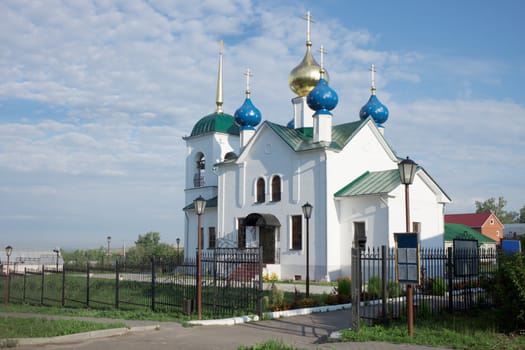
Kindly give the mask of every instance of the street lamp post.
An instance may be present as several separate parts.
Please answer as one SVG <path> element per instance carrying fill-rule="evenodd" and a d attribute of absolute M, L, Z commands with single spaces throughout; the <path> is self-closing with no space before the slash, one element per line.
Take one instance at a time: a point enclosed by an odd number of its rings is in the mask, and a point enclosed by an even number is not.
<path fill-rule="evenodd" d="M 107 257 L 111 256 L 110 255 L 110 248 L 111 236 L 107 236 Z"/>
<path fill-rule="evenodd" d="M 180 243 L 180 238 L 176 238 L 177 250 L 177 262 L 180 263 L 180 251 L 179 247 Z"/>
<path fill-rule="evenodd" d="M 201 252 L 202 242 L 201 231 L 202 219 L 201 217 L 204 212 L 206 204 L 206 200 L 201 196 L 200 196 L 194 200 L 194 205 L 195 213 L 198 217 L 197 247 L 197 301 L 197 311 L 199 321 L 202 317 L 202 291 L 201 260 Z"/>
<path fill-rule="evenodd" d="M 9 278 L 10 258 L 13 248 L 9 245 L 5 247 L 5 251 L 7 258 L 7 268 L 5 278 L 6 278 L 5 285 L 5 305 L 7 306 L 9 302 Z"/>
<path fill-rule="evenodd" d="M 311 217 L 313 206 L 307 202 L 302 207 L 303 214 L 306 220 L 306 298 L 309 298 L 309 289 L 310 285 L 309 270 L 309 220 Z"/>
<path fill-rule="evenodd" d="M 409 187 L 413 182 L 415 174 L 417 170 L 417 164 L 412 160 L 407 157 L 407 158 L 402 161 L 398 164 L 399 171 L 400 173 L 401 183 L 405 185 L 405 201 L 406 231 L 407 233 L 411 232 L 410 225 L 410 218 L 409 195 Z M 408 282 L 407 287 L 407 311 L 408 333 L 411 338 L 413 335 L 413 321 L 414 317 L 413 312 L 413 291 L 412 284 Z"/>
<path fill-rule="evenodd" d="M 60 250 L 57 248 L 56 247 L 53 251 L 56 255 L 56 271 L 60 270 L 59 269 L 59 256 Z"/>

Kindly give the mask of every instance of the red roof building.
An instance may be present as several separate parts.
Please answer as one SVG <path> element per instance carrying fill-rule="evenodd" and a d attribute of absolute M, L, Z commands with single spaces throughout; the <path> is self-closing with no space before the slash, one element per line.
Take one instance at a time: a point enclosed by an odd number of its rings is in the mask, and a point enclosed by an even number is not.
<path fill-rule="evenodd" d="M 503 224 L 499 220 L 493 213 L 489 212 L 483 213 L 477 213 L 455 214 L 449 214 L 445 215 L 445 223 L 456 224 L 462 224 L 470 227 L 475 230 L 476 230 L 485 236 L 494 240 L 499 243 L 503 236 Z"/>

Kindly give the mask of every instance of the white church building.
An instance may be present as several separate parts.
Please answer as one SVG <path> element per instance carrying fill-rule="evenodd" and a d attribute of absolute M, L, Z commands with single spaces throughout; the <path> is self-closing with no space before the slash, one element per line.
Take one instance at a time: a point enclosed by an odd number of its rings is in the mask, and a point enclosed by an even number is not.
<path fill-rule="evenodd" d="M 394 245 L 394 232 L 405 232 L 405 188 L 400 179 L 398 164 L 402 160 L 389 145 L 383 133 L 389 110 L 377 99 L 372 65 L 371 97 L 355 118 L 351 116 L 341 124 L 333 125 L 331 111 L 338 103 L 337 93 L 329 87 L 321 50 L 321 66 L 312 57 L 308 20 L 306 52 L 302 62 L 290 72 L 289 86 L 296 95 L 292 100 L 293 119 L 286 126 L 266 120 L 261 123 L 261 114 L 250 99 L 249 71 L 247 75 L 246 100 L 233 116 L 222 111 L 222 49 L 219 58 L 216 111 L 200 119 L 194 126 L 189 136 L 184 137 L 187 149 L 185 183 L 185 257 L 193 257 L 197 246 L 198 217 L 194 212 L 193 201 L 201 195 L 207 201 L 201 220 L 202 249 L 207 250 L 223 247 L 237 248 L 262 247 L 265 273 L 277 273 L 280 279 L 305 279 L 306 237 L 308 230 L 309 246 L 310 280 L 330 280 L 350 275 L 351 247 L 356 236 L 366 234 L 367 246 Z M 451 200 L 423 168 L 419 166 L 410 189 L 410 215 L 412 232 L 419 232 L 422 246 L 443 247 L 444 208 Z M 307 221 L 303 215 L 302 206 L 307 203 L 313 206 L 311 218 Z"/>

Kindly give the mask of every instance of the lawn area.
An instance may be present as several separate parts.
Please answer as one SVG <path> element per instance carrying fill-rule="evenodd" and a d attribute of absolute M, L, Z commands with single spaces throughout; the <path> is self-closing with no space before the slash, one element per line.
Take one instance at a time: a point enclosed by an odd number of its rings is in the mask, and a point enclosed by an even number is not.
<path fill-rule="evenodd" d="M 11 304 L 7 306 L 0 306 L 0 312 L 9 312 L 30 313 L 50 315 L 76 316 L 81 317 L 88 317 L 105 318 L 131 320 L 144 320 L 172 322 L 177 322 L 184 323 L 191 319 L 190 317 L 179 313 L 154 312 L 146 308 L 130 310 L 112 309 L 75 308 L 75 307 L 70 308 L 47 306 L 36 306 L 24 304 Z"/>
<path fill-rule="evenodd" d="M 416 319 L 414 323 L 414 337 L 408 337 L 406 321 L 397 321 L 387 327 L 379 326 L 362 326 L 358 333 L 348 329 L 342 332 L 342 341 L 380 341 L 392 343 L 407 343 L 432 346 L 441 346 L 469 350 L 486 350 L 490 349 L 509 350 L 525 349 L 525 334 L 518 334 L 514 333 L 508 334 L 500 333 L 497 328 L 497 322 L 494 311 L 490 309 L 484 310 L 474 310 L 467 314 L 451 314 L 445 313 L 431 318 L 421 319 Z"/>
<path fill-rule="evenodd" d="M 116 328 L 124 328 L 127 326 L 123 323 L 102 323 L 73 320 L 51 320 L 39 318 L 0 317 L 0 339 L 26 338 L 49 337 L 60 336 L 97 330 Z"/>

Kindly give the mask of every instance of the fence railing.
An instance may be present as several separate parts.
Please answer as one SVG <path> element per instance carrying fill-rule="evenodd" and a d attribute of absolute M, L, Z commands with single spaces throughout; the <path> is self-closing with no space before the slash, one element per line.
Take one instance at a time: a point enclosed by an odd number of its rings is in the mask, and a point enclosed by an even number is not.
<path fill-rule="evenodd" d="M 114 308 L 128 310 L 140 308 L 148 308 L 155 311 L 180 312 L 191 314 L 196 308 L 196 259 L 186 259 L 183 263 L 173 259 L 153 258 L 139 264 L 129 264 L 124 261 L 116 260 L 110 265 L 103 266 L 97 265 L 72 266 L 65 264 L 61 270 L 47 268 L 43 266 L 37 270 L 26 269 L 22 272 L 9 273 L 9 302 L 53 306 L 86 307 L 102 309 Z M 254 313 L 261 314 L 262 286 L 262 262 L 259 248 L 241 250 L 231 249 L 218 249 L 202 252 L 202 312 L 211 316 L 232 316 L 238 314 Z M 5 282 L 3 277 L 0 281 L 0 289 L 5 290 Z"/>
<path fill-rule="evenodd" d="M 421 249 L 420 254 L 420 284 L 414 287 L 414 314 L 419 315 L 433 314 L 446 310 L 451 312 L 470 309 L 474 307 L 489 306 L 493 302 L 490 295 L 486 290 L 486 282 L 496 273 L 498 266 L 498 253 L 494 250 L 455 250 L 449 249 Z M 380 322 L 385 319 L 402 317 L 406 315 L 406 285 L 396 283 L 395 258 L 395 249 L 383 247 L 381 248 L 368 248 L 361 251 L 361 306 L 360 315 L 362 319 L 371 322 Z"/>
<path fill-rule="evenodd" d="M 182 262 L 172 259 L 153 258 L 141 264 L 131 264 L 118 260 L 107 266 L 96 265 L 74 266 L 64 265 L 63 269 L 54 269 L 44 266 L 38 271 L 26 269 L 23 273 L 9 273 L 9 301 L 40 305 L 77 307 L 130 309 L 147 308 L 157 311 L 193 313 L 196 308 L 196 258 L 188 259 Z M 450 249 L 421 249 L 420 254 L 420 283 L 414 286 L 414 311 L 416 316 L 437 313 L 443 310 L 454 312 L 481 306 L 490 306 L 493 301 L 486 289 L 486 282 L 496 273 L 498 266 L 498 253 L 494 250 L 456 250 Z M 202 252 L 202 313 L 211 317 L 220 317 L 244 314 L 261 314 L 263 291 L 261 248 L 233 249 L 220 249 Z M 395 250 L 387 247 L 360 250 L 360 271 L 362 284 L 359 288 L 362 307 L 360 317 L 373 323 L 406 315 L 405 285 L 396 282 L 395 262 Z M 0 278 L 0 296 L 5 292 L 5 278 Z"/>

